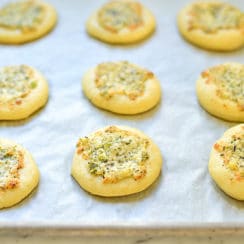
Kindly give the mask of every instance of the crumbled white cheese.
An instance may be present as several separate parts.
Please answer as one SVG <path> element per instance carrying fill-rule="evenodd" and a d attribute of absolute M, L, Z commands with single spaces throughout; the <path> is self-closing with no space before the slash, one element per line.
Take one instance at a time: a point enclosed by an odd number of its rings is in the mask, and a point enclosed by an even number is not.
<path fill-rule="evenodd" d="M 203 73 L 204 77 L 210 82 L 213 82 L 216 86 L 217 91 L 217 95 L 224 99 L 228 99 L 239 104 L 240 107 L 244 107 L 244 65 L 233 65 L 225 64 L 223 65 L 216 66 L 212 68 L 211 68 L 206 72 Z"/>
<path fill-rule="evenodd" d="M 22 167 L 23 167 L 23 162 L 21 162 L 21 156 L 22 154 L 14 147 L 1 147 L 0 145 L 0 190 L 3 189 L 8 189 L 13 188 L 18 184 L 19 178 L 19 174 L 18 170 Z"/>
<path fill-rule="evenodd" d="M 132 177 L 136 180 L 142 178 L 146 173 L 146 169 L 145 162 L 149 159 L 149 155 L 147 149 L 149 142 L 148 140 L 128 131 L 119 129 L 113 125 L 106 130 L 102 132 L 100 131 L 89 137 L 81 138 L 77 145 L 78 149 L 77 150 L 82 153 L 82 157 L 88 161 L 88 168 L 90 173 L 96 175 L 101 175 L 104 179 L 104 183 L 113 183 L 125 178 Z"/>
<path fill-rule="evenodd" d="M 244 15 L 241 11 L 234 7 L 226 3 L 214 2 L 208 2 L 206 3 L 202 2 L 200 3 L 194 3 L 189 11 L 189 30 L 200 29 L 207 33 L 213 33 L 221 29 L 239 29 L 244 27 Z"/>
<path fill-rule="evenodd" d="M 219 143 L 215 144 L 215 148 L 219 153 L 223 161 L 223 166 L 230 170 L 232 172 L 233 176 L 239 179 L 243 178 L 244 181 L 244 128 L 243 126 L 240 132 L 233 135 L 228 139 L 230 140 L 222 141 Z"/>
<path fill-rule="evenodd" d="M 31 0 L 26 0 L 28 1 L 22 1 L 14 3 L 10 3 L 5 6 L 1 9 L 0 10 L 0 27 L 3 27 L 13 29 L 19 29 L 23 31 L 26 31 L 35 29 L 38 24 L 42 21 L 43 10 L 42 6 L 35 1 Z"/>
<path fill-rule="evenodd" d="M 30 93 L 32 89 L 36 88 L 37 85 L 37 81 L 33 79 L 32 74 L 32 70 L 26 66 L 22 65 L 20 66 L 11 66 L 5 67 L 0 69 L 0 103 L 9 102 L 16 99 L 25 97 L 26 96 Z"/>
<path fill-rule="evenodd" d="M 143 20 L 141 14 L 141 7 L 140 3 L 134 2 L 130 2 L 114 1 L 106 4 L 102 7 L 98 13 L 98 20 L 101 26 L 108 30 L 112 32 L 118 32 L 125 28 L 134 29 L 138 27 L 143 24 Z"/>
<path fill-rule="evenodd" d="M 106 97 L 104 98 L 109 99 L 115 95 L 115 94 L 128 96 L 131 100 L 135 100 L 135 99 L 143 94 L 145 89 L 145 84 L 148 79 L 153 77 L 152 73 L 140 68 L 136 67 L 136 66 L 125 61 L 121 62 L 109 62 L 100 64 L 96 69 L 96 81 L 95 79 L 96 86 L 100 91 L 100 95 Z"/>

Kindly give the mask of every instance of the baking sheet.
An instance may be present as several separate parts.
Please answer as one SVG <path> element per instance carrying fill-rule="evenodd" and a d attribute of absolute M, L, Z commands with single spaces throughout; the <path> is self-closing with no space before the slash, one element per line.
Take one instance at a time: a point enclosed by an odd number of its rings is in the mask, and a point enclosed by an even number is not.
<path fill-rule="evenodd" d="M 48 79 L 50 87 L 50 97 L 47 106 L 28 119 L 17 122 L 0 122 L 0 136 L 12 139 L 23 145 L 33 154 L 41 173 L 41 179 L 38 189 L 21 203 L 14 207 L 0 211 L 0 227 L 9 226 L 75 226 L 79 227 L 94 226 L 122 226 L 133 227 L 138 226 L 153 227 L 181 225 L 182 226 L 202 224 L 208 226 L 212 224 L 234 226 L 240 223 L 244 225 L 244 203 L 230 198 L 215 186 L 208 173 L 207 166 L 211 146 L 223 133 L 226 129 L 236 124 L 223 121 L 208 114 L 198 104 L 195 93 L 195 82 L 200 72 L 210 66 L 229 61 L 244 62 L 244 50 L 227 53 L 208 52 L 193 46 L 182 39 L 176 27 L 176 14 L 188 1 L 165 0 L 141 1 L 155 13 L 157 21 L 157 30 L 150 38 L 140 44 L 125 46 L 111 46 L 93 39 L 86 34 L 84 24 L 89 15 L 106 1 L 74 0 L 49 0 L 57 9 L 59 16 L 59 22 L 55 30 L 44 38 L 34 42 L 20 46 L 0 45 L 0 66 L 15 64 L 28 64 L 40 70 Z M 113 124 L 126 125 L 140 129 L 152 138 L 159 146 L 163 155 L 164 162 L 162 175 L 151 188 L 131 196 L 110 199 L 93 196 L 83 191 L 70 175 L 70 169 L 76 142 L 80 136 L 84 136 L 99 128 Z M 82 95 L 80 80 L 85 71 L 102 61 L 127 60 L 138 64 L 154 72 L 161 82 L 163 95 L 161 103 L 151 111 L 135 116 L 120 116 L 96 108 Z M 229 2 L 244 9 L 244 0 L 234 0 Z"/>

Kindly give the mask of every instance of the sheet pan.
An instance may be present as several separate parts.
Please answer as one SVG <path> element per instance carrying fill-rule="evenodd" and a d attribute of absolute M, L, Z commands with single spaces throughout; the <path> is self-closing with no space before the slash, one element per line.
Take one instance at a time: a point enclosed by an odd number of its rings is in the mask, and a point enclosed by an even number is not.
<path fill-rule="evenodd" d="M 189 44 L 179 35 L 176 24 L 176 14 L 188 1 L 165 0 L 141 1 L 155 14 L 157 21 L 157 30 L 151 37 L 141 43 L 125 46 L 112 46 L 96 40 L 87 35 L 84 24 L 89 15 L 106 1 L 71 0 L 48 0 L 56 7 L 60 19 L 54 31 L 40 40 L 20 46 L 0 45 L 0 66 L 16 64 L 28 64 L 40 70 L 49 81 L 50 95 L 47 106 L 28 119 L 16 122 L 0 122 L 0 136 L 12 139 L 26 147 L 33 154 L 41 173 L 40 186 L 26 199 L 14 207 L 0 211 L 0 228 L 18 228 L 37 227 L 50 229 L 59 227 L 80 229 L 85 228 L 107 228 L 148 229 L 155 228 L 159 230 L 175 227 L 184 228 L 191 226 L 207 228 L 223 227 L 232 228 L 244 226 L 244 203 L 228 197 L 214 184 L 209 175 L 207 167 L 211 146 L 227 129 L 235 124 L 218 119 L 205 112 L 198 104 L 195 93 L 195 83 L 201 71 L 216 64 L 233 61 L 244 63 L 244 50 L 225 53 L 205 51 Z M 142 130 L 158 144 L 162 152 L 164 163 L 161 175 L 152 187 L 140 193 L 126 197 L 112 198 L 95 197 L 83 191 L 70 175 L 70 169 L 76 142 L 80 136 L 84 136 L 99 128 L 113 124 L 130 126 Z M 81 89 L 81 78 L 85 71 L 103 61 L 116 61 L 126 60 L 136 63 L 153 71 L 160 81 L 163 95 L 161 102 L 157 107 L 145 113 L 133 116 L 121 116 L 96 108 L 86 99 Z M 244 10 L 244 4 L 242 0 L 228 1 Z"/>

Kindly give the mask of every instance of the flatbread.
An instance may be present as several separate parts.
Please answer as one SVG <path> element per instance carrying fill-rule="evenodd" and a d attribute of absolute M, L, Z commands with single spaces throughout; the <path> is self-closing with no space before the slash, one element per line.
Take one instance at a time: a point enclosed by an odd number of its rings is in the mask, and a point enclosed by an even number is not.
<path fill-rule="evenodd" d="M 84 189 L 90 193 L 96 195 L 110 197 L 127 195 L 142 191 L 147 188 L 156 180 L 160 173 L 162 165 L 162 157 L 159 149 L 150 138 L 140 131 L 136 129 L 123 126 L 109 126 L 92 133 L 90 136 L 82 138 L 78 141 L 72 164 L 72 175 L 80 185 Z"/>
<path fill-rule="evenodd" d="M 109 111 L 121 114 L 136 114 L 144 112 L 154 107 L 159 103 L 161 96 L 161 90 L 159 82 L 153 73 L 134 64 L 124 61 L 118 62 L 108 62 L 100 64 L 96 67 L 89 70 L 84 76 L 82 82 L 83 91 L 91 102 L 98 107 Z"/>
<path fill-rule="evenodd" d="M 88 20 L 86 25 L 87 31 L 90 35 L 102 41 L 113 44 L 127 44 L 137 42 L 142 40 L 149 36 L 155 29 L 156 25 L 155 19 L 152 13 L 145 7 L 141 3 L 133 1 L 127 0 L 116 0 L 114 1 L 110 1 L 101 7 L 97 12 L 90 16 Z"/>
<path fill-rule="evenodd" d="M 32 41 L 36 39 L 40 38 L 49 32 L 53 29 L 57 21 L 57 15 L 55 9 L 51 5 L 40 0 L 25 0 L 23 1 L 19 1 L 7 4 L 0 9 L 0 43 L 11 44 L 20 44 Z"/>
<path fill-rule="evenodd" d="M 215 143 L 213 147 L 210 155 L 209 166 L 209 172 L 212 177 L 218 186 L 227 194 L 236 199 L 240 200 L 244 200 L 244 124 L 240 124 L 227 130 L 221 138 Z"/>
<path fill-rule="evenodd" d="M 29 195 L 32 190 L 36 187 L 39 181 L 39 171 L 35 162 L 30 153 L 26 149 L 12 141 L 5 139 L 0 138 L 0 209 L 12 206 L 16 204 Z"/>
<path fill-rule="evenodd" d="M 204 71 L 200 76 L 197 82 L 196 87 L 197 94 L 199 101 L 203 108 L 213 115 L 218 117 L 229 121 L 233 121 L 244 122 L 244 65 L 237 63 L 227 63 L 212 67 Z"/>
<path fill-rule="evenodd" d="M 235 7 L 227 3 L 220 2 L 214 1 L 201 1 L 192 3 L 181 10 L 178 16 L 178 24 L 179 30 L 185 39 L 194 44 L 202 48 L 211 50 L 222 51 L 231 51 L 240 48 L 244 46 L 244 13 Z"/>
<path fill-rule="evenodd" d="M 26 65 L 16 65 L 14 66 L 8 66 L 0 68 L 0 120 L 18 120 L 26 118 L 46 104 L 48 97 L 48 85 L 45 79 L 38 71 L 31 67 Z"/>

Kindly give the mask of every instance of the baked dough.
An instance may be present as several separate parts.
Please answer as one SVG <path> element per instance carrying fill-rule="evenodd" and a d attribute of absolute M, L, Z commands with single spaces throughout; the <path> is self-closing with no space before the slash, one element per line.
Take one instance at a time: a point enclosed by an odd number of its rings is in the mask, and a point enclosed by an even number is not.
<path fill-rule="evenodd" d="M 127 195 L 142 191 L 151 185 L 156 179 L 159 176 L 162 164 L 162 157 L 159 149 L 153 142 L 153 141 L 140 131 L 135 129 L 123 126 L 109 126 L 92 133 L 90 136 L 79 139 L 73 160 L 72 169 L 72 175 L 80 185 L 84 189 L 92 194 L 109 197 Z"/>
<path fill-rule="evenodd" d="M 96 68 L 92 68 L 84 75 L 82 85 L 85 94 L 92 103 L 101 108 L 120 114 L 135 114 L 147 111 L 153 107 L 159 102 L 161 94 L 161 90 L 159 82 L 152 72 L 145 70 L 134 64 L 124 61 L 119 62 L 108 62 L 99 64 Z"/>
<path fill-rule="evenodd" d="M 16 120 L 23 119 L 29 116 L 43 106 L 44 106 L 47 101 L 48 97 L 48 85 L 46 81 L 42 75 L 37 71 L 29 66 L 23 65 L 18 65 L 16 66 L 7 66 L 0 69 L 0 120 Z"/>
<path fill-rule="evenodd" d="M 199 101 L 203 108 L 213 115 L 226 120 L 244 122 L 244 65 L 237 63 L 225 63 L 227 64 L 218 65 L 211 68 L 203 72 L 197 82 L 196 88 Z"/>
<path fill-rule="evenodd" d="M 244 13 L 238 9 L 226 3 L 211 1 L 206 2 L 200 1 L 191 4 L 187 6 L 179 13 L 178 18 L 178 26 L 181 33 L 188 41 L 200 47 L 211 50 L 222 51 L 229 51 L 234 50 L 240 48 L 244 45 Z"/>
<path fill-rule="evenodd" d="M 140 3 L 138 2 L 127 0 L 116 0 L 114 1 L 110 1 L 104 5 L 94 14 L 88 19 L 86 27 L 89 34 L 94 37 L 108 43 L 117 44 L 127 44 L 137 42 L 142 40 L 149 36 L 155 29 L 156 24 L 155 19 L 152 13 Z"/>
<path fill-rule="evenodd" d="M 25 0 L 23 1 L 19 1 L 12 3 L 7 4 L 0 9 L 0 43 L 11 44 L 19 44 L 35 40 L 43 36 L 53 29 L 56 23 L 57 19 L 56 11 L 51 5 L 41 1 L 42 0 Z"/>
<path fill-rule="evenodd" d="M 21 146 L 12 141 L 5 139 L 0 138 L 0 209 L 14 205 L 19 202 L 27 196 L 37 185 L 39 181 L 39 172 L 37 166 L 29 152 Z"/>
<path fill-rule="evenodd" d="M 244 124 L 240 124 L 227 130 L 224 134 L 214 145 L 211 152 L 209 164 L 209 171 L 212 177 L 219 187 L 227 194 L 236 199 L 240 200 L 244 200 Z"/>

